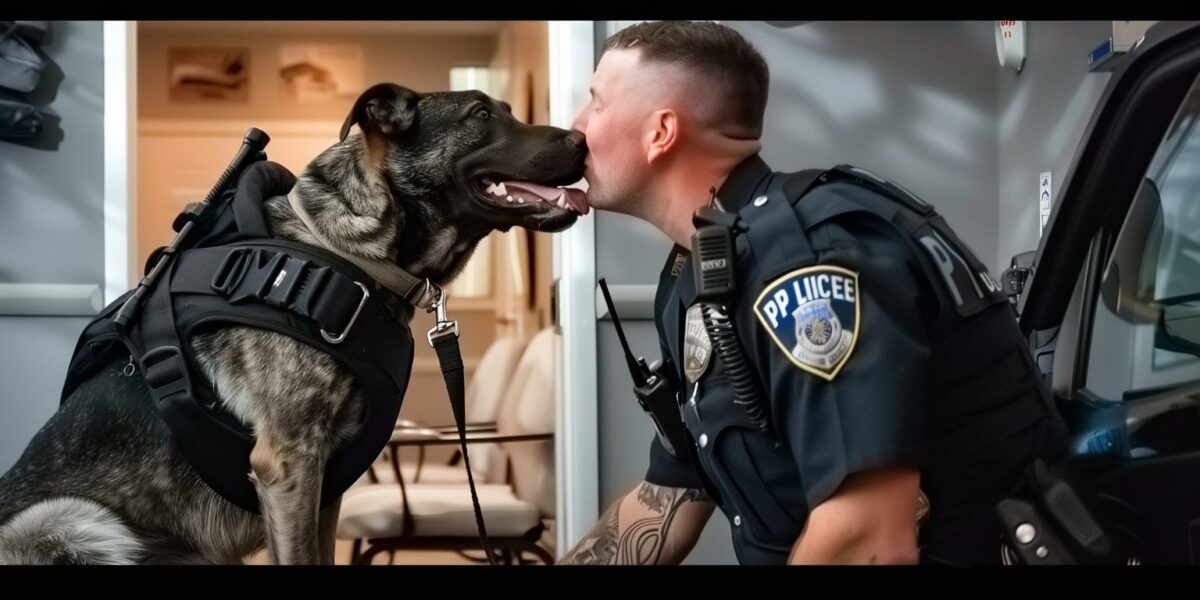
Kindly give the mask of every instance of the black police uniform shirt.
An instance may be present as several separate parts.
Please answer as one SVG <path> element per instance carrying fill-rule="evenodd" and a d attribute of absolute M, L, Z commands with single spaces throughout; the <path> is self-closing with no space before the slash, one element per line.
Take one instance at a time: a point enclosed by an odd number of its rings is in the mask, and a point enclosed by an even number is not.
<path fill-rule="evenodd" d="M 656 322 L 663 352 L 680 367 L 681 413 L 694 442 L 687 457 L 672 457 L 655 437 L 645 480 L 653 484 L 707 490 L 730 520 L 735 551 L 742 564 L 784 564 L 812 508 L 829 498 L 848 475 L 880 467 L 907 464 L 921 469 L 921 486 L 932 507 L 920 530 L 921 558 L 925 563 L 992 564 L 999 562 L 999 531 L 991 510 L 1016 484 L 1023 469 L 1035 456 L 1059 453 L 1063 433 L 1007 304 L 998 304 L 967 320 L 950 309 L 950 293 L 922 268 L 921 257 L 888 222 L 853 213 L 824 220 L 806 230 L 816 261 L 770 251 L 761 257 L 738 236 L 738 300 L 732 316 L 748 363 L 768 399 L 769 426 L 763 432 L 738 404 L 715 347 L 699 380 L 692 384 L 683 372 L 698 322 L 686 319 L 696 295 L 689 252 L 676 245 L 664 265 L 656 297 Z M 717 195 L 726 210 L 746 212 L 776 174 L 756 154 L 737 166 Z M 877 192 L 864 186 L 833 181 L 813 187 L 801 200 L 811 214 Z"/>

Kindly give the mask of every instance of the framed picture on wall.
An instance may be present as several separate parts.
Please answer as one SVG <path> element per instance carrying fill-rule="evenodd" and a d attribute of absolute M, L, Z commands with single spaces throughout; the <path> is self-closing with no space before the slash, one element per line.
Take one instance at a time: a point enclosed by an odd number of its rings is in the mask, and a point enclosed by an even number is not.
<path fill-rule="evenodd" d="M 170 47 L 168 53 L 169 101 L 183 103 L 199 102 L 249 103 L 250 48 L 222 47 Z"/>
<path fill-rule="evenodd" d="M 282 97 L 285 102 L 298 104 L 319 103 L 359 94 L 364 90 L 364 54 L 362 46 L 350 44 L 288 44 L 280 47 L 280 66 L 279 73 Z"/>

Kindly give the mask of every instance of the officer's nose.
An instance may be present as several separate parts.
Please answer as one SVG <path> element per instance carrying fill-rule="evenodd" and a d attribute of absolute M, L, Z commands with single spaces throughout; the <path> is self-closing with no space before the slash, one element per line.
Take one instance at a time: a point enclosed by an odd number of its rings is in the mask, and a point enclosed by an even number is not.
<path fill-rule="evenodd" d="M 571 129 L 582 134 L 586 131 L 587 125 L 587 117 L 588 111 L 586 106 L 576 116 L 571 126 Z"/>

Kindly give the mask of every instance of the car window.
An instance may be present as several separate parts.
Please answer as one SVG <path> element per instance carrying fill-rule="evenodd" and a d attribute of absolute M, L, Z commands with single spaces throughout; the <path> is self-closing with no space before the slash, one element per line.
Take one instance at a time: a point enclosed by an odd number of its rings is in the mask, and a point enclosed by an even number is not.
<path fill-rule="evenodd" d="M 1154 156 L 1118 235 L 1103 276 L 1100 301 L 1096 303 L 1086 382 L 1088 390 L 1099 399 L 1122 400 L 1137 392 L 1200 380 L 1200 79 L 1191 88 Z"/>

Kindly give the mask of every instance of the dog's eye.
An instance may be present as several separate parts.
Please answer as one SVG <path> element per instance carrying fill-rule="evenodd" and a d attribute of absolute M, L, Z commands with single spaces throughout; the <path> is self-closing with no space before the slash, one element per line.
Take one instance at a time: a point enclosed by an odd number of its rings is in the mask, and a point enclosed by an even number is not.
<path fill-rule="evenodd" d="M 474 113 L 475 117 L 480 119 L 485 120 L 489 119 L 492 115 L 488 110 L 484 109 L 480 109 Z"/>

